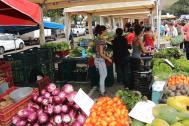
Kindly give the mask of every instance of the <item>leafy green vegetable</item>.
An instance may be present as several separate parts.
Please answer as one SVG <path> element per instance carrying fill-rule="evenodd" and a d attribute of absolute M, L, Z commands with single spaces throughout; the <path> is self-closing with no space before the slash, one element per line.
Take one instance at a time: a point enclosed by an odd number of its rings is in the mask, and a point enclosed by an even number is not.
<path fill-rule="evenodd" d="M 70 52 L 70 56 L 68 57 L 72 58 L 77 57 L 81 57 L 82 55 L 82 47 L 77 47 Z"/>
<path fill-rule="evenodd" d="M 69 44 L 65 42 L 61 42 L 59 43 L 49 43 L 42 45 L 42 48 L 53 48 L 55 52 L 62 51 L 66 51 L 70 49 Z"/>
<path fill-rule="evenodd" d="M 116 92 L 116 96 L 119 96 L 126 105 L 129 111 L 134 107 L 137 102 L 138 104 L 138 102 L 143 100 L 147 100 L 147 98 L 142 96 L 142 94 L 138 91 L 133 91 L 126 89 L 128 90 L 120 90 Z"/>
<path fill-rule="evenodd" d="M 158 52 L 157 51 L 154 55 L 155 58 L 167 58 L 168 59 L 173 58 L 178 59 L 182 57 L 183 55 L 183 53 L 179 50 L 175 48 L 169 48 L 167 49 L 163 49 Z"/>

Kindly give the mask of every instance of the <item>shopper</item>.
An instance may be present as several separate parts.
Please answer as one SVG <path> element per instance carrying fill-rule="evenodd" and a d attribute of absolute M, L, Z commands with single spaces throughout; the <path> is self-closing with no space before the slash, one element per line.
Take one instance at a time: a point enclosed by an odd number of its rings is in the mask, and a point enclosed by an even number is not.
<path fill-rule="evenodd" d="M 95 32 L 96 30 L 97 32 L 96 31 L 98 38 L 96 41 L 96 55 L 94 63 L 95 61 L 95 65 L 99 72 L 100 78 L 100 83 L 99 81 L 100 87 L 100 93 L 103 97 L 105 94 L 105 80 L 107 76 L 107 68 L 105 63 L 105 59 L 106 60 L 111 63 L 112 63 L 112 59 L 106 55 L 105 49 L 106 45 L 105 41 L 105 37 L 107 30 L 106 32 L 106 27 L 104 26 L 99 26 L 101 27 L 96 27 L 96 28 Z"/>
<path fill-rule="evenodd" d="M 149 54 L 153 51 L 147 51 L 144 46 L 144 43 L 142 41 L 143 32 L 142 34 L 142 28 L 138 26 L 139 27 L 135 27 L 135 37 L 133 41 L 132 46 L 133 50 L 131 60 L 131 71 L 132 77 L 131 82 L 135 81 L 134 80 L 134 72 L 136 71 L 140 71 L 141 65 L 142 61 L 141 63 L 141 55 L 142 53 Z M 133 86 L 135 85 L 132 85 L 132 88 L 134 88 Z"/>
<path fill-rule="evenodd" d="M 185 23 L 186 22 L 182 21 L 178 23 L 177 26 L 178 31 L 178 35 L 182 35 L 184 38 L 184 35 L 182 31 L 183 27 L 185 24 Z M 181 44 L 180 42 L 180 49 L 184 49 L 184 40 Z"/>
<path fill-rule="evenodd" d="M 131 48 L 132 44 L 133 41 L 135 36 L 133 28 L 131 27 L 129 30 L 129 32 L 127 36 L 126 35 L 126 39 L 128 43 L 129 48 Z"/>
<path fill-rule="evenodd" d="M 74 37 L 72 29 L 69 36 L 69 38 L 71 49 L 74 49 Z"/>
<path fill-rule="evenodd" d="M 113 59 L 115 63 L 116 67 L 121 73 L 122 80 L 125 87 L 129 87 L 130 82 L 129 79 L 129 56 L 128 45 L 127 41 L 124 37 L 123 34 L 123 30 L 121 28 L 117 28 L 116 31 L 116 36 L 113 41 Z"/>
<path fill-rule="evenodd" d="M 189 22 L 182 28 L 182 32 L 184 36 L 184 42 L 186 54 L 187 59 L 189 60 Z"/>
<path fill-rule="evenodd" d="M 178 36 L 178 32 L 176 28 L 172 22 L 171 23 L 170 22 L 168 26 L 169 28 L 168 29 L 167 36 L 175 37 Z"/>
<path fill-rule="evenodd" d="M 153 33 L 151 29 L 151 27 L 146 27 L 145 29 L 145 33 L 143 37 L 144 47 L 145 45 L 146 50 L 150 51 L 153 50 L 154 50 L 154 37 Z"/>

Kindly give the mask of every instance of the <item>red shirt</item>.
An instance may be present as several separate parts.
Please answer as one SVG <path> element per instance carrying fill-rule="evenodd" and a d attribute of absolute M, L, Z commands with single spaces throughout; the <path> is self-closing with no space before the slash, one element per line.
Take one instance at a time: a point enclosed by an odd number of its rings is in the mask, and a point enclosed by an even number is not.
<path fill-rule="evenodd" d="M 126 37 L 127 40 L 129 45 L 132 45 L 133 39 L 134 41 L 135 34 L 133 33 L 129 33 Z"/>
<path fill-rule="evenodd" d="M 189 41 L 189 23 L 188 23 L 181 29 L 186 33 L 185 36 L 185 40 L 188 41 Z"/>
<path fill-rule="evenodd" d="M 144 46 L 146 47 L 150 46 L 151 49 L 154 49 L 154 41 L 153 37 L 148 34 L 147 33 L 144 37 Z"/>

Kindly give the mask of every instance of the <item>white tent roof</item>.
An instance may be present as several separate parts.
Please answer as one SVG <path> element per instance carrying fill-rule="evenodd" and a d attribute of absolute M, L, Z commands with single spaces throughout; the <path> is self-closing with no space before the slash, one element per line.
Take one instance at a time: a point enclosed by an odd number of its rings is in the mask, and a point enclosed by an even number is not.
<path fill-rule="evenodd" d="M 106 14 L 112 14 L 112 12 L 118 11 L 116 12 L 117 14 L 123 11 L 134 12 L 136 12 L 138 9 L 141 13 L 141 11 L 146 11 L 154 8 L 155 7 L 155 3 L 153 1 L 145 0 L 147 1 L 142 1 L 138 0 L 140 1 L 128 2 L 111 3 L 103 4 L 89 5 L 83 6 L 79 6 L 67 8 L 64 9 L 65 14 L 66 13 L 90 13 L 99 15 L 104 14 L 101 12 L 106 12 Z"/>

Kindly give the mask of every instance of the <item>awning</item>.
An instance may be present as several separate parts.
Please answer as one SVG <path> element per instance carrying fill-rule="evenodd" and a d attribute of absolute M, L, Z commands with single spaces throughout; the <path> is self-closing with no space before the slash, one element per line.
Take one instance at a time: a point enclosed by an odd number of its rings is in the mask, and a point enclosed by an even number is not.
<path fill-rule="evenodd" d="M 27 0 L 0 0 L 0 26 L 33 26 L 39 24 L 41 21 L 41 10 L 39 6 L 39 5 L 33 3 Z"/>
<path fill-rule="evenodd" d="M 10 33 L 15 34 L 19 33 L 20 35 L 36 30 L 40 29 L 39 28 L 38 24 L 37 26 L 0 26 L 0 33 Z M 64 29 L 64 25 L 62 24 L 60 24 L 53 22 L 44 21 L 44 28 L 47 29 L 58 29 L 62 30 Z"/>

